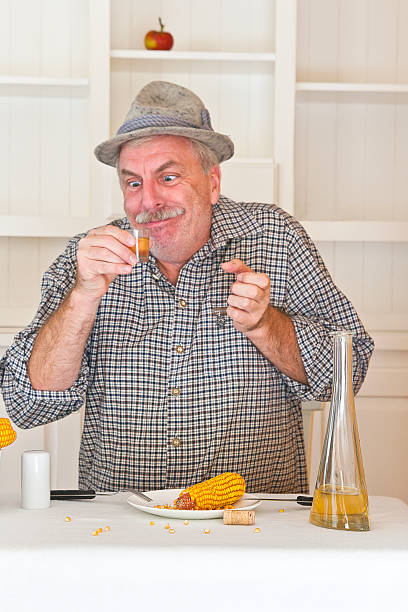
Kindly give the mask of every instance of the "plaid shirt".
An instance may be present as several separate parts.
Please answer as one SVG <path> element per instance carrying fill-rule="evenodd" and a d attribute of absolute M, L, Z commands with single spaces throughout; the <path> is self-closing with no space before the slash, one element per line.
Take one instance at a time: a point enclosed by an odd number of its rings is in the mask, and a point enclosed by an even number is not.
<path fill-rule="evenodd" d="M 333 283 L 317 251 L 300 224 L 276 205 L 236 203 L 222 196 L 214 209 L 211 238 L 184 266 L 174 287 L 160 272 L 152 256 L 147 264 L 137 264 L 130 275 L 117 276 L 101 301 L 76 382 L 66 391 L 33 391 L 25 369 L 38 330 L 59 305 L 75 281 L 77 244 L 82 235 L 74 237 L 43 277 L 41 306 L 31 324 L 19 334 L 0 363 L 0 379 L 9 416 L 19 427 L 30 428 L 59 419 L 80 408 L 87 401 L 79 462 L 79 487 L 101 490 L 174 488 L 186 486 L 230 470 L 241 473 L 247 482 L 247 490 L 282 493 L 308 491 L 300 400 L 329 400 L 332 380 L 332 345 L 329 333 L 342 327 L 353 331 L 353 385 L 356 393 L 364 379 L 373 346 L 352 305 Z M 309 385 L 293 381 L 270 363 L 243 334 L 236 330 L 229 318 L 214 314 L 216 307 L 225 306 L 235 275 L 223 272 L 220 263 L 238 257 L 255 271 L 267 273 L 271 280 L 271 304 L 287 313 L 293 322 Z M 113 222 L 120 227 L 128 227 L 127 218 Z"/>

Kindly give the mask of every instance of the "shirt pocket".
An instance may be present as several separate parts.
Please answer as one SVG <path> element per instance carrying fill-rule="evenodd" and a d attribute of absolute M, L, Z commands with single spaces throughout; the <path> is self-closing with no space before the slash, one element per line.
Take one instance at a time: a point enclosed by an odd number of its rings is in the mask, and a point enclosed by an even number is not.
<path fill-rule="evenodd" d="M 244 334 L 236 329 L 231 318 L 226 315 L 209 314 L 208 318 L 197 337 L 197 355 L 201 355 L 202 362 L 201 367 L 208 378 L 214 380 L 218 379 L 226 387 L 234 388 L 253 383 L 265 382 L 276 378 L 276 368 L 250 341 Z"/>

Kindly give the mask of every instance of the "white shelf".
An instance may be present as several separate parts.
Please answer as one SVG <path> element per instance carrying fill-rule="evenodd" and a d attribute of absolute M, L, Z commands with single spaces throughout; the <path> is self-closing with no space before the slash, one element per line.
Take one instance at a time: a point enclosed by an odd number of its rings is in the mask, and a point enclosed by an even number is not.
<path fill-rule="evenodd" d="M 350 92 L 383 93 L 408 93 L 408 84 L 401 84 L 391 83 L 387 84 L 375 83 L 351 83 L 329 82 L 296 82 L 296 90 L 299 91 L 332 92 Z"/>
<path fill-rule="evenodd" d="M 72 78 L 44 77 L 13 76 L 12 76 L 2 75 L 0 77 L 0 85 L 44 85 L 56 87 L 87 87 L 89 83 L 88 79 Z"/>
<path fill-rule="evenodd" d="M 0 236 L 5 237 L 61 237 L 70 238 L 77 234 L 105 224 L 104 218 L 90 217 L 56 217 L 34 216 L 24 216 L 0 215 Z"/>
<path fill-rule="evenodd" d="M 332 241 L 355 242 L 408 242 L 408 222 L 388 221 L 311 221 L 303 220 L 301 223 L 314 241 Z"/>
<path fill-rule="evenodd" d="M 275 53 L 239 52 L 222 52 L 200 51 L 159 51 L 137 50 L 115 49 L 110 52 L 111 59 L 136 59 L 159 60 L 174 60 L 219 61 L 231 61 L 240 62 L 244 61 L 261 62 L 274 62 L 276 58 Z"/>
<path fill-rule="evenodd" d="M 42 86 L 60 86 L 86 87 L 89 83 L 88 79 L 84 78 L 69 78 L 47 77 L 16 76 L 0 75 L 0 85 L 19 85 Z"/>

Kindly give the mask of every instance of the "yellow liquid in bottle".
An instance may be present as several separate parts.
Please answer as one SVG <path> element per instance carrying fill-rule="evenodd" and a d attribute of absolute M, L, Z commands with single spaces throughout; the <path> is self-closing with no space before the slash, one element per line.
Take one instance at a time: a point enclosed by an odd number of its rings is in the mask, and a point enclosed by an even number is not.
<path fill-rule="evenodd" d="M 359 490 L 348 487 L 341 487 L 333 485 L 325 485 L 315 490 L 315 492 L 309 521 L 316 525 L 329 528 L 356 531 L 365 531 L 370 529 L 369 524 L 367 506 L 367 501 Z"/>

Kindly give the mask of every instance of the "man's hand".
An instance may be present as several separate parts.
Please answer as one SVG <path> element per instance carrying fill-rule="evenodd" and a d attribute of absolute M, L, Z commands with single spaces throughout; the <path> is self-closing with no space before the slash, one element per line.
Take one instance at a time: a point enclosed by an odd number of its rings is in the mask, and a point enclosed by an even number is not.
<path fill-rule="evenodd" d="M 79 241 L 77 256 L 77 277 L 75 291 L 94 299 L 100 299 L 107 291 L 111 282 L 120 274 L 128 274 L 132 271 L 132 267 L 136 262 L 136 258 L 130 249 L 135 243 L 135 238 L 129 233 L 112 225 L 107 225 L 90 231 L 87 236 Z"/>
<path fill-rule="evenodd" d="M 236 274 L 236 281 L 231 287 L 231 292 L 228 298 L 228 303 L 227 314 L 233 320 L 235 328 L 243 333 L 247 334 L 261 327 L 266 324 L 268 312 L 270 305 L 270 279 L 266 274 L 254 272 L 239 259 L 233 259 L 221 264 L 222 269 L 227 272 Z"/>
<path fill-rule="evenodd" d="M 255 273 L 239 259 L 233 259 L 220 265 L 225 272 L 236 274 L 236 281 L 232 286 L 228 301 L 227 313 L 233 321 L 235 328 L 243 333 L 258 349 L 263 355 L 283 373 L 302 384 L 309 384 L 302 360 L 293 323 L 289 316 L 270 305 L 270 278 L 264 273 Z"/>

